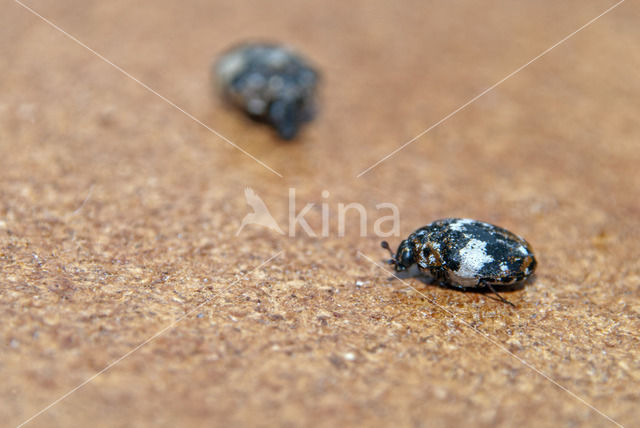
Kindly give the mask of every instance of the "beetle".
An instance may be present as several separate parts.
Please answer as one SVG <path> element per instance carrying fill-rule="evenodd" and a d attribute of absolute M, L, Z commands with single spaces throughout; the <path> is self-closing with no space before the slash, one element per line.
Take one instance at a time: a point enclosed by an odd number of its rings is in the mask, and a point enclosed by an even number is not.
<path fill-rule="evenodd" d="M 216 61 L 213 68 L 213 76 L 224 97 L 241 109 L 252 118 L 272 125 L 283 139 L 289 140 L 294 138 L 302 124 L 313 119 L 315 112 L 315 94 L 320 74 L 307 60 L 287 46 L 271 43 L 244 43 L 229 50 Z"/>
<path fill-rule="evenodd" d="M 394 254 L 386 241 L 382 241 L 381 246 L 391 252 L 391 258 L 388 263 L 393 264 L 396 272 L 401 272 L 416 264 L 421 272 L 430 274 L 435 280 L 447 286 L 463 289 L 488 287 L 503 302 L 515 306 L 496 292 L 494 286 L 511 284 L 522 281 L 531 276 L 535 271 L 537 264 L 531 245 L 521 237 L 503 228 L 487 223 L 471 219 L 459 218 L 445 218 L 431 223 L 415 231 L 402 241 Z"/>

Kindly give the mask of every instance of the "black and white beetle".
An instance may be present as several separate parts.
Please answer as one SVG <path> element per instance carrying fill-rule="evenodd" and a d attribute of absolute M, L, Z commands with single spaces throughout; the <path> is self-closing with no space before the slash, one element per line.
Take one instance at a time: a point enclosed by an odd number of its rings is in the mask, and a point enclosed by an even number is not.
<path fill-rule="evenodd" d="M 506 285 L 521 281 L 533 274 L 537 263 L 530 244 L 525 240 L 509 231 L 494 225 L 470 219 L 449 218 L 436 221 L 415 231 L 399 245 L 397 252 L 394 254 L 386 241 L 381 242 L 382 247 L 390 251 L 392 257 L 388 262 L 394 265 L 397 272 L 403 271 L 416 264 L 421 272 L 426 272 L 445 285 L 460 288 L 476 288 L 487 287 L 504 302 L 514 306 L 495 291 L 494 285 Z"/>
<path fill-rule="evenodd" d="M 247 113 L 250 117 L 271 124 L 277 131 L 281 137 L 288 140 L 294 138 L 302 124 L 311 120 L 315 112 L 315 95 L 319 74 L 306 59 L 286 46 L 268 43 L 246 43 L 238 46 L 223 54 L 214 66 L 214 77 L 224 96 Z"/>

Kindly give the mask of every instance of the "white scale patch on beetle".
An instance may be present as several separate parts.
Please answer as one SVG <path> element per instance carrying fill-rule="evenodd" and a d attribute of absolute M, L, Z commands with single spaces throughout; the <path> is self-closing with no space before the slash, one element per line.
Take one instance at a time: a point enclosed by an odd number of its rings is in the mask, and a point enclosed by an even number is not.
<path fill-rule="evenodd" d="M 494 258 L 486 254 L 486 247 L 487 243 L 476 239 L 471 239 L 460 251 L 461 259 L 459 268 L 456 272 L 457 275 L 462 278 L 474 278 L 486 263 L 494 262 Z"/>
<path fill-rule="evenodd" d="M 469 219 L 460 219 L 451 223 L 449 226 L 450 229 L 456 231 L 462 232 L 463 227 L 466 225 L 473 223 L 473 221 Z"/>
<path fill-rule="evenodd" d="M 216 75 L 218 83 L 221 86 L 225 84 L 229 81 L 238 73 L 242 70 L 246 63 L 243 56 L 236 53 L 225 56 L 217 65 Z"/>
<path fill-rule="evenodd" d="M 463 224 L 460 222 L 454 222 L 449 226 L 451 230 L 455 231 L 462 232 Z"/>

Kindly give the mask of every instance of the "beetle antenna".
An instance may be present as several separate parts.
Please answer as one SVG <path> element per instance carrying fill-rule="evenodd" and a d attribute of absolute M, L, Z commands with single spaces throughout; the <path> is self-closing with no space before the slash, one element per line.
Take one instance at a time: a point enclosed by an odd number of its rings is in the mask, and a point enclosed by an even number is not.
<path fill-rule="evenodd" d="M 382 241 L 381 243 L 381 247 L 389 251 L 391 258 L 388 262 L 390 264 L 395 264 L 395 255 L 391 249 L 387 241 Z"/>

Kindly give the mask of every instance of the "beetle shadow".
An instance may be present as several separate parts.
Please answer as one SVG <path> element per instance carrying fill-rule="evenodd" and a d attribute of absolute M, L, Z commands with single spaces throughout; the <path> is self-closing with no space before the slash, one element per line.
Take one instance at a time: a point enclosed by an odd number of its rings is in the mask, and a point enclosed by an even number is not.
<path fill-rule="evenodd" d="M 396 272 L 394 276 L 389 277 L 388 280 L 392 281 L 396 279 L 417 279 L 422 282 L 425 286 L 435 286 L 440 288 L 471 293 L 484 295 L 489 294 L 489 297 L 495 300 L 500 301 L 500 300 L 494 297 L 495 292 L 488 287 L 459 287 L 447 285 L 435 279 L 430 275 L 419 270 L 415 264 L 411 268 L 406 271 L 400 272 Z M 536 275 L 532 274 L 531 276 L 521 281 L 512 284 L 496 285 L 494 283 L 493 287 L 496 291 L 502 293 L 504 292 L 509 293 L 522 290 L 527 286 L 533 283 L 536 279 Z"/>

